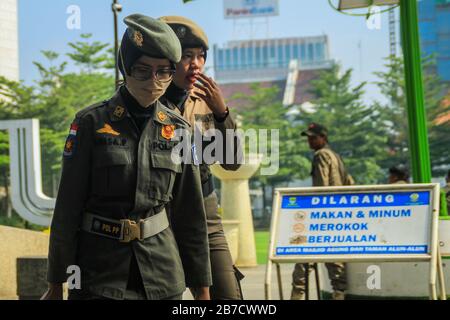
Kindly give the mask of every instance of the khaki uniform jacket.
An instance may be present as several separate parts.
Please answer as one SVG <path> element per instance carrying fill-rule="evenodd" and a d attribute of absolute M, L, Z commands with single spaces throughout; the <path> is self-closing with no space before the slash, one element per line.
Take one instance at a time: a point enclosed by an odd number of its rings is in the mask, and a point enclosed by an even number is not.
<path fill-rule="evenodd" d="M 189 124 L 178 115 L 158 102 L 153 108 L 153 115 L 141 133 L 128 113 L 121 96 L 118 92 L 111 100 L 86 108 L 77 114 L 72 126 L 77 130 L 72 149 L 65 150 L 61 180 L 51 227 L 48 273 L 48 282 L 59 283 L 67 280 L 66 268 L 70 265 L 78 265 L 81 270 L 81 288 L 97 295 L 120 299 L 124 297 L 133 251 L 141 274 L 146 294 L 149 299 L 161 299 L 182 293 L 186 287 L 202 287 L 211 285 L 211 279 L 206 220 L 202 196 L 199 169 L 196 165 L 184 163 L 177 164 L 170 159 L 171 150 L 177 143 L 162 136 L 162 128 L 167 125 L 173 125 L 177 128 L 188 128 Z M 170 227 L 152 237 L 124 243 L 80 230 L 80 225 L 85 212 L 113 219 L 129 219 L 137 221 L 160 212 L 166 205 L 170 209 Z"/>
<path fill-rule="evenodd" d="M 217 129 L 222 135 L 224 141 L 222 154 L 224 158 L 217 157 L 216 159 L 225 170 L 229 170 L 236 171 L 240 166 L 240 160 L 242 156 L 242 151 L 239 138 L 227 136 L 227 130 L 231 129 L 234 133 L 236 129 L 236 124 L 230 113 L 223 122 L 218 121 L 205 101 L 190 94 L 184 103 L 183 113 L 178 109 L 176 105 L 171 102 L 170 96 L 166 96 L 162 101 L 170 108 L 174 110 L 190 123 L 193 130 L 196 130 L 204 136 L 208 134 L 207 131 L 211 129 Z M 205 207 L 207 216 L 208 230 L 209 234 L 222 230 L 221 218 L 217 209 L 218 204 L 216 195 L 209 196 L 205 195 Z M 207 183 L 209 179 L 212 179 L 209 164 L 203 162 L 200 165 L 202 183 Z M 209 141 L 203 141 L 201 151 L 205 150 L 211 142 Z M 227 154 L 227 150 L 232 150 L 233 154 Z M 199 89 L 194 88 L 193 92 Z M 228 157 L 232 161 L 227 161 Z"/>
<path fill-rule="evenodd" d="M 193 129 L 199 130 L 203 135 L 206 135 L 208 129 L 217 129 L 222 135 L 224 139 L 223 152 L 223 159 L 218 158 L 216 159 L 225 170 L 230 170 L 235 171 L 240 167 L 239 160 L 241 153 L 240 154 L 241 149 L 237 139 L 229 139 L 226 134 L 227 130 L 231 129 L 234 133 L 236 129 L 236 124 L 231 115 L 229 114 L 223 122 L 218 122 L 206 102 L 202 99 L 189 95 L 184 105 L 183 118 L 189 122 Z M 209 141 L 205 141 L 202 147 L 203 151 L 207 146 Z M 227 154 L 227 150 L 234 150 L 232 155 Z M 231 148 L 225 148 L 228 144 Z M 226 161 L 228 157 L 232 161 Z M 207 166 L 208 172 L 209 174 L 209 166 Z M 194 92 L 199 89 L 193 89 Z M 175 109 L 180 113 L 180 112 L 176 107 Z"/>
<path fill-rule="evenodd" d="M 333 151 L 332 151 L 328 145 L 327 145 L 321 149 L 317 150 L 314 154 L 312 165 L 312 171 L 311 173 L 313 182 L 313 186 L 340 186 L 344 185 L 353 184 L 351 177 L 347 173 L 341 157 Z"/>

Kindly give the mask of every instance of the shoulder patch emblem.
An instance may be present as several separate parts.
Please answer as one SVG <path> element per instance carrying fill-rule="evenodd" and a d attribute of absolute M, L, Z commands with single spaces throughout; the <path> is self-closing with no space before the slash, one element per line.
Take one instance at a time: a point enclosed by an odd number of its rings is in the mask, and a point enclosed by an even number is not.
<path fill-rule="evenodd" d="M 109 124 L 105 124 L 103 128 L 97 130 L 96 132 L 99 133 L 110 134 L 116 136 L 120 135 L 120 133 L 114 130 Z"/>
<path fill-rule="evenodd" d="M 78 125 L 74 123 L 71 123 L 69 134 L 66 140 L 63 153 L 64 157 L 70 157 L 74 155 L 76 146 L 77 140 L 76 138 L 78 129 Z"/>
<path fill-rule="evenodd" d="M 169 140 L 173 138 L 175 135 L 175 125 L 164 125 L 162 128 L 161 133 L 162 137 Z"/>

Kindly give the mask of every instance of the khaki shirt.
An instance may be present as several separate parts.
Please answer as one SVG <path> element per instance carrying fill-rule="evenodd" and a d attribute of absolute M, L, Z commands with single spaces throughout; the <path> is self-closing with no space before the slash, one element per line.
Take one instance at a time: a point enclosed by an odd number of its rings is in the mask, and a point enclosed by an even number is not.
<path fill-rule="evenodd" d="M 312 171 L 311 173 L 313 182 L 313 186 L 341 186 L 347 184 L 348 176 L 341 158 L 326 145 L 326 146 L 319 150 L 315 151 L 313 160 L 312 165 Z"/>
<path fill-rule="evenodd" d="M 220 158 L 217 152 L 213 162 L 208 164 L 204 162 L 200 164 L 201 178 L 203 184 L 207 183 L 209 179 L 212 179 L 209 165 L 217 161 L 226 170 L 236 171 L 240 166 L 240 160 L 242 156 L 242 151 L 239 140 L 233 136 L 227 135 L 227 129 L 232 133 L 236 131 L 236 125 L 230 113 L 224 121 L 220 122 L 215 118 L 213 113 L 207 104 L 203 99 L 189 95 L 184 103 L 183 113 L 171 102 L 170 97 L 166 96 L 164 102 L 167 106 L 180 114 L 186 120 L 191 124 L 193 130 L 195 130 L 204 137 L 208 136 L 209 138 L 204 140 L 201 147 L 202 155 L 210 143 L 209 139 L 211 132 L 207 131 L 211 129 L 216 129 L 221 133 L 224 140 L 222 152 L 223 158 Z M 208 230 L 209 234 L 222 230 L 221 217 L 218 212 L 218 202 L 215 193 L 208 195 L 204 195 L 206 214 L 207 214 Z M 195 87 L 192 92 L 199 91 Z M 232 150 L 232 155 L 226 152 Z"/>
<path fill-rule="evenodd" d="M 66 281 L 66 270 L 69 265 L 78 265 L 81 270 L 81 283 L 82 289 L 101 296 L 122 299 L 126 289 L 131 259 L 134 252 L 148 299 L 161 299 L 182 293 L 186 287 L 202 287 L 211 285 L 211 279 L 206 220 L 201 189 L 200 175 L 198 166 L 186 163 L 177 164 L 171 160 L 171 150 L 177 143 L 166 138 L 163 129 L 167 126 L 178 128 L 189 128 L 189 124 L 178 115 L 158 102 L 153 108 L 153 115 L 141 133 L 127 111 L 121 96 L 118 92 L 111 100 L 86 108 L 78 113 L 72 125 L 72 139 L 70 148 L 66 145 L 61 180 L 51 227 L 48 272 L 48 282 L 59 283 Z M 160 212 L 164 207 L 168 207 L 170 227 L 152 237 L 124 243 L 80 230 L 80 224 L 86 212 L 117 220 L 122 219 L 140 220 Z"/>
<path fill-rule="evenodd" d="M 236 125 L 230 113 L 223 122 L 218 122 L 213 113 L 205 101 L 190 94 L 184 104 L 184 110 L 182 114 L 183 118 L 187 120 L 191 124 L 192 128 L 198 130 L 204 136 L 208 134 L 207 131 L 211 129 L 217 129 L 222 135 L 224 139 L 223 158 L 219 158 L 219 155 L 215 158 L 225 170 L 237 170 L 240 166 L 239 162 L 240 152 L 240 146 L 237 139 L 230 139 L 230 136 L 227 136 L 227 129 L 234 133 L 236 130 Z M 203 151 L 209 143 L 205 141 L 202 147 Z M 227 151 L 233 150 L 233 154 L 227 156 Z M 193 89 L 193 92 L 198 91 L 198 89 Z M 230 158 L 227 162 L 227 157 Z"/>

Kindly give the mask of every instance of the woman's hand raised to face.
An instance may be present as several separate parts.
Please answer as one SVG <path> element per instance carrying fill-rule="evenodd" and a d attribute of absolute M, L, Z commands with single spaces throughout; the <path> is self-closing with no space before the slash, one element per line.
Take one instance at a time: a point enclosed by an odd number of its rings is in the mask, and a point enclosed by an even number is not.
<path fill-rule="evenodd" d="M 227 108 L 222 93 L 217 83 L 211 78 L 202 73 L 199 73 L 198 78 L 199 83 L 195 83 L 194 86 L 202 92 L 195 91 L 194 95 L 204 100 L 207 104 L 210 109 L 215 115 L 215 116 L 220 118 L 226 116 Z"/>

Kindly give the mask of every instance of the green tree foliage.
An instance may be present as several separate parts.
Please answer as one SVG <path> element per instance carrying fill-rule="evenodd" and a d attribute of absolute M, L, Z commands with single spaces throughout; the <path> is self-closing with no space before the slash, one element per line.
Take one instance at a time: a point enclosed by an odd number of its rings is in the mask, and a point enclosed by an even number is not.
<path fill-rule="evenodd" d="M 297 120 L 305 125 L 310 122 L 320 123 L 329 129 L 329 141 L 332 148 L 342 156 L 349 172 L 355 179 L 357 184 L 371 184 L 376 183 L 383 179 L 383 172 L 377 161 L 385 149 L 386 139 L 381 130 L 379 118 L 380 110 L 375 107 L 368 107 L 363 102 L 365 82 L 352 88 L 351 83 L 352 70 L 347 70 L 341 74 L 340 66 L 336 64 L 330 70 L 322 71 L 317 79 L 312 81 L 310 90 L 315 98 L 312 102 L 314 106 L 314 112 L 307 112 L 300 107 L 300 112 Z"/>
<path fill-rule="evenodd" d="M 33 62 L 39 71 L 40 77 L 33 85 L 27 85 L 0 77 L 0 119 L 14 119 L 37 118 L 40 122 L 41 160 L 43 175 L 42 179 L 44 192 L 50 196 L 55 196 L 60 173 L 62 151 L 69 126 L 75 115 L 79 110 L 92 104 L 109 98 L 114 92 L 114 76 L 109 70 L 114 64 L 113 50 L 106 44 L 91 40 L 91 34 L 81 35 L 81 40 L 70 44 L 71 50 L 67 55 L 69 61 L 60 61 L 65 58 L 53 51 L 43 50 L 43 61 Z M 6 133 L 0 132 L 0 170 L 3 170 L 0 179 L 3 185 L 7 185 L 9 177 L 8 139 Z M 69 65 L 75 65 L 74 71 L 69 69 Z"/>
<path fill-rule="evenodd" d="M 377 107 L 381 110 L 380 116 L 383 122 L 383 135 L 388 137 L 387 156 L 379 160 L 380 164 L 385 168 L 401 163 L 409 164 L 408 132 L 407 109 L 405 92 L 404 71 L 403 59 L 400 57 L 386 59 L 386 71 L 374 73 L 381 79 L 376 83 L 389 102 L 385 103 L 376 103 Z M 431 56 L 423 59 L 423 66 L 424 98 L 427 115 L 430 151 L 433 175 L 440 175 L 444 173 L 445 167 L 449 165 L 450 161 L 450 123 L 438 121 L 440 117 L 447 112 L 449 107 L 443 102 L 443 97 L 445 92 L 444 87 L 439 78 L 432 70 L 434 70 L 435 62 Z"/>
<path fill-rule="evenodd" d="M 0 207 L 1 212 L 8 212 L 8 198 L 7 196 L 9 192 L 9 180 L 8 176 L 9 172 L 9 150 L 8 137 L 5 132 L 0 131 L 0 189 L 0 193 L 3 197 L 1 202 Z"/>
<path fill-rule="evenodd" d="M 73 50 L 73 52 L 67 54 L 76 65 L 80 66 L 82 72 L 92 73 L 96 70 L 100 70 L 106 67 L 110 66 L 111 58 L 107 51 L 108 44 L 102 43 L 98 41 L 89 42 L 93 34 L 81 34 L 80 36 L 83 40 L 75 42 L 70 42 L 69 45 Z"/>
<path fill-rule="evenodd" d="M 242 119 L 242 130 L 255 130 L 258 134 L 258 145 L 262 142 L 259 138 L 259 131 L 267 130 L 268 145 L 266 154 L 262 166 L 269 167 L 268 159 L 278 147 L 279 153 L 277 157 L 279 161 L 279 169 L 275 174 L 269 175 L 257 174 L 250 182 L 262 188 L 263 192 L 264 209 L 268 206 L 267 200 L 270 189 L 281 185 L 285 185 L 289 182 L 295 179 L 304 179 L 309 175 L 310 169 L 309 161 L 304 155 L 304 150 L 300 152 L 302 146 L 299 142 L 298 129 L 291 124 L 286 116 L 287 108 L 283 106 L 278 96 L 278 87 L 264 87 L 256 83 L 251 86 L 252 94 L 248 95 L 244 94 L 236 94 L 232 98 L 240 101 L 243 106 L 238 112 L 238 117 Z M 279 141 L 274 142 L 278 145 L 273 145 L 271 141 L 271 130 L 278 130 L 279 134 Z M 249 152 L 249 140 L 245 145 L 246 151 Z M 261 152 L 260 147 L 257 152 Z"/>
<path fill-rule="evenodd" d="M 298 133 L 286 117 L 287 109 L 282 104 L 278 97 L 279 88 L 275 87 L 263 87 L 257 83 L 251 85 L 252 95 L 236 94 L 232 99 L 238 99 L 244 102 L 245 107 L 237 112 L 242 119 L 242 128 L 245 130 L 268 130 L 268 157 L 273 150 L 270 137 L 270 130 L 278 130 L 279 134 L 279 142 L 278 144 L 280 165 L 279 170 L 275 175 L 259 176 L 257 179 L 265 184 L 274 185 L 281 183 L 285 183 L 297 178 L 305 178 L 309 173 L 309 169 L 303 165 L 308 161 L 303 155 L 298 152 Z M 247 142 L 246 146 L 247 150 L 249 146 Z"/>

